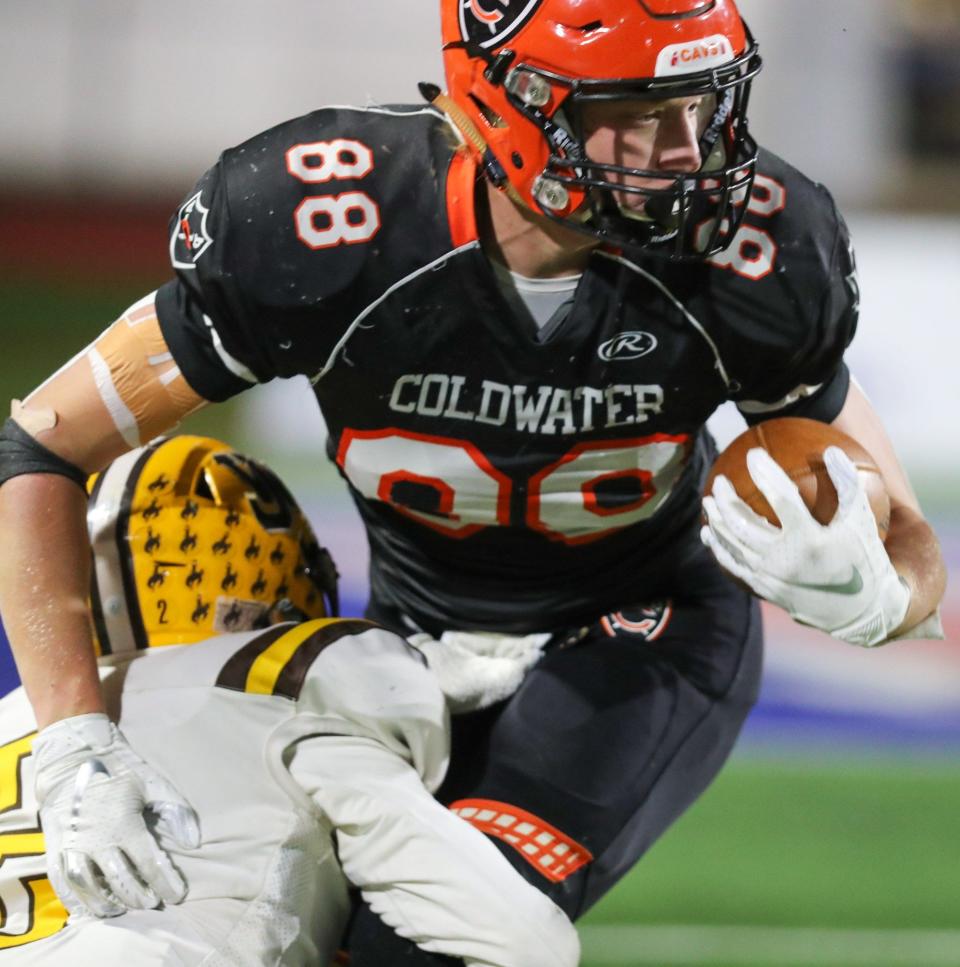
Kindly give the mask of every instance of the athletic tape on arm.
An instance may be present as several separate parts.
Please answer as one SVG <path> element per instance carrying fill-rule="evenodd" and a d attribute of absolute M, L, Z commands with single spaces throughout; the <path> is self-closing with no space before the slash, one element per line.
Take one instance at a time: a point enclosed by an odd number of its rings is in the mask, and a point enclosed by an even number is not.
<path fill-rule="evenodd" d="M 117 429 L 129 446 L 136 447 L 175 426 L 180 420 L 205 402 L 188 384 L 174 361 L 161 332 L 154 304 L 155 292 L 132 306 L 93 343 L 87 355 L 98 391 Z"/>

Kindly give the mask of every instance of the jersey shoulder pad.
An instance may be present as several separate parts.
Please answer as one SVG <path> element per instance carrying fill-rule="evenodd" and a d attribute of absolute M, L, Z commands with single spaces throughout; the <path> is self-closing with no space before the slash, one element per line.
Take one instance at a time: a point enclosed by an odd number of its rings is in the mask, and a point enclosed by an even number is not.
<path fill-rule="evenodd" d="M 444 124 L 432 109 L 365 109 L 329 107 L 279 125 L 226 152 L 221 162 L 229 213 L 238 238 L 231 248 L 236 270 L 246 272 L 254 290 L 253 301 L 275 306 L 281 301 L 299 307 L 341 292 L 359 280 L 370 290 L 401 277 L 419 261 L 448 248 L 442 195 L 432 172 L 445 168 L 453 149 L 443 135 Z"/>
<path fill-rule="evenodd" d="M 364 633 L 378 627 L 371 622 L 361 619 L 315 619 L 295 625 L 277 625 L 259 632 L 237 647 L 218 673 L 216 683 L 219 687 L 256 694 L 298 699 L 305 679 L 314 661 L 331 644 L 345 637 Z"/>
<path fill-rule="evenodd" d="M 345 636 L 360 634 L 375 627 L 373 623 L 359 619 L 318 619 L 296 624 L 286 623 L 253 630 L 216 635 L 198 643 L 176 647 L 146 649 L 117 656 L 106 656 L 99 660 L 101 673 L 122 669 L 122 673 L 116 677 L 125 693 L 214 686 L 232 691 L 296 699 L 303 678 L 313 661 L 327 645 Z"/>
<path fill-rule="evenodd" d="M 788 279 L 790 290 L 821 290 L 837 267 L 838 241 L 846 241 L 846 228 L 826 187 L 812 181 L 772 153 L 761 149 L 752 190 L 738 233 L 726 250 L 709 258 L 706 265 L 714 271 L 714 285 L 748 292 L 751 299 L 767 299 L 776 304 Z"/>
<path fill-rule="evenodd" d="M 188 193 L 171 221 L 170 258 L 175 270 L 210 277 L 242 276 L 252 303 L 258 291 L 272 307 L 285 298 L 297 306 L 343 289 L 374 253 L 378 262 L 403 262 L 402 253 L 444 251 L 449 245 L 441 177 L 458 145 L 449 127 L 434 108 L 399 107 L 387 108 L 324 108 L 272 127 L 224 153 Z"/>
<path fill-rule="evenodd" d="M 397 282 L 426 267 L 452 250 L 445 200 L 445 174 L 458 145 L 442 115 L 430 107 L 355 108 L 327 107 L 276 126 L 227 151 L 191 192 L 175 216 L 171 232 L 171 256 L 181 284 L 191 294 L 193 314 L 210 318 L 225 349 L 260 381 L 273 377 L 317 372 L 350 325 Z M 175 318 L 179 305 L 165 314 Z"/>
<path fill-rule="evenodd" d="M 125 694 L 173 689 L 212 687 L 217 683 L 217 677 L 233 656 L 257 641 L 263 641 L 263 636 L 272 629 L 258 629 L 214 636 L 193 644 L 172 647 L 150 648 L 101 657 L 98 661 L 102 677 L 105 670 L 120 672 L 104 682 L 105 692 L 119 703 L 118 688 Z"/>
<path fill-rule="evenodd" d="M 836 324 L 849 310 L 856 311 L 857 293 L 853 252 L 847 229 L 829 192 L 768 151 L 761 151 L 755 183 L 740 229 L 731 246 L 708 261 L 711 273 L 711 304 L 707 313 L 723 334 L 770 346 L 780 360 L 788 359 L 812 340 L 820 342 L 848 341 L 844 333 L 834 331 Z"/>
<path fill-rule="evenodd" d="M 835 270 L 838 238 L 846 230 L 833 198 L 825 186 L 812 180 L 771 152 L 761 149 L 752 196 L 747 208 L 745 222 L 766 231 L 777 246 L 780 263 L 809 276 L 808 282 L 823 282 Z"/>
<path fill-rule="evenodd" d="M 752 403 L 783 400 L 802 387 L 823 385 L 838 373 L 844 351 L 856 329 L 859 296 L 853 252 L 847 229 L 828 191 L 770 152 L 761 149 L 753 190 L 738 233 L 729 248 L 713 257 L 685 283 L 691 311 L 709 330 L 731 375 L 734 398 Z"/>

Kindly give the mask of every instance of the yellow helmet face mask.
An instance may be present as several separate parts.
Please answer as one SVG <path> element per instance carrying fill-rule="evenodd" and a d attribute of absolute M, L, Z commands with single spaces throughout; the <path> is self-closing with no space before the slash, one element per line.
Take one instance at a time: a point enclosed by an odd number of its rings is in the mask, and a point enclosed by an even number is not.
<path fill-rule="evenodd" d="M 247 630 L 286 620 L 323 617 L 336 613 L 336 572 L 329 554 L 319 546 L 308 521 L 285 486 L 266 466 L 241 455 L 219 441 L 192 435 L 159 440 L 124 455 L 89 481 L 88 529 L 93 549 L 91 608 L 99 655 L 148 647 L 192 643 L 222 633 Z"/>

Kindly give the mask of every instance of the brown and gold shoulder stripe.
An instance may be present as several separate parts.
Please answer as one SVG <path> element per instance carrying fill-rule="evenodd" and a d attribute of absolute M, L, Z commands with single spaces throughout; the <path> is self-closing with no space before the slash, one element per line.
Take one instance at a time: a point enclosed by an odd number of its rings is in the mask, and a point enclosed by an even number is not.
<path fill-rule="evenodd" d="M 280 696 L 294 700 L 298 698 L 309 668 L 323 650 L 332 643 L 348 635 L 358 634 L 379 627 L 372 622 L 360 619 L 343 619 L 330 618 L 309 621 L 296 626 L 278 625 L 266 630 L 246 644 L 227 661 L 216 680 L 216 686 L 256 694 Z"/>

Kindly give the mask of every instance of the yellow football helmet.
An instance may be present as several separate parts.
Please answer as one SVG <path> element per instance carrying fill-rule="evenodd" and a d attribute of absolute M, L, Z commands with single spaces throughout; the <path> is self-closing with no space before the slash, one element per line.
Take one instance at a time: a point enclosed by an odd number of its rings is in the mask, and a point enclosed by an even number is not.
<path fill-rule="evenodd" d="M 329 553 L 320 547 L 306 518 L 285 485 L 267 467 L 210 438 L 186 435 L 156 440 L 121 457 L 89 480 L 88 528 L 93 550 L 91 610 L 99 655 L 155 646 L 192 643 L 218 634 L 261 627 L 280 621 L 331 616 L 337 613 L 336 571 Z"/>

